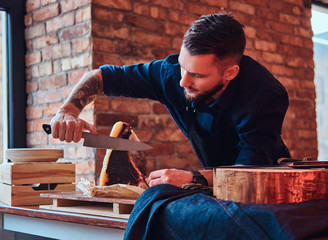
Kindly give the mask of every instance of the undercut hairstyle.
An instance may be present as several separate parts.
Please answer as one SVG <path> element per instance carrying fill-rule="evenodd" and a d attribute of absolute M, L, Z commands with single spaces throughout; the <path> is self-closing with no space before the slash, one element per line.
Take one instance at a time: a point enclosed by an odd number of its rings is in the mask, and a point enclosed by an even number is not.
<path fill-rule="evenodd" d="M 229 14 L 219 13 L 221 14 L 214 14 L 202 16 L 190 26 L 183 39 L 183 45 L 188 51 L 190 55 L 212 54 L 216 55 L 218 59 L 224 59 L 231 58 L 239 64 L 241 58 L 244 52 L 246 41 L 243 25 Z"/>

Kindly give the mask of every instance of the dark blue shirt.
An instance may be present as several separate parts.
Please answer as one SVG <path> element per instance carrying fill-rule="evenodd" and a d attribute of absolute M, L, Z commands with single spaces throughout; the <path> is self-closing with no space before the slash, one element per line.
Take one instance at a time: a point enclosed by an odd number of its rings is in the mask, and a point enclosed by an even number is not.
<path fill-rule="evenodd" d="M 182 88 L 179 84 L 181 78 L 178 60 L 178 55 L 172 55 L 163 60 L 159 60 L 148 63 L 121 67 L 110 65 L 100 66 L 104 85 L 104 94 L 112 96 L 123 96 L 137 98 L 147 98 L 158 101 L 165 105 L 180 128 L 190 141 L 199 159 L 204 167 L 211 167 L 238 164 L 250 164 L 254 165 L 265 164 L 275 164 L 278 157 L 290 157 L 289 153 L 281 138 L 281 131 L 283 120 L 289 104 L 287 92 L 280 82 L 265 68 L 254 60 L 247 56 L 243 56 L 239 65 L 240 69 L 238 75 L 229 83 L 227 87 L 217 100 L 209 106 L 200 104 L 196 105 L 186 101 Z"/>

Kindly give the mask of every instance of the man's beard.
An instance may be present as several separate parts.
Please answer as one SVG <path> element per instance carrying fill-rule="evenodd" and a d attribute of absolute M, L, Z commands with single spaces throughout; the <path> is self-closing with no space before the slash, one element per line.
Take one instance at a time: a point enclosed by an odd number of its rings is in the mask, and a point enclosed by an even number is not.
<path fill-rule="evenodd" d="M 184 94 L 188 102 L 192 102 L 195 104 L 203 103 L 207 104 L 209 101 L 209 103 L 215 100 L 216 99 L 212 99 L 212 96 L 216 93 L 224 88 L 224 84 L 221 82 L 220 82 L 210 90 L 204 92 L 194 96 L 189 95 L 187 91 L 187 89 L 190 89 L 191 91 L 195 91 L 194 89 L 187 87 L 188 88 L 184 88 Z"/>

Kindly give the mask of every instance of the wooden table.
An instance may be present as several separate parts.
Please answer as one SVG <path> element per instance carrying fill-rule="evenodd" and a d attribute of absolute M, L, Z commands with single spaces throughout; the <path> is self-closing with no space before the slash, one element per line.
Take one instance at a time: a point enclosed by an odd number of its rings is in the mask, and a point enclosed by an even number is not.
<path fill-rule="evenodd" d="M 56 239 L 69 240 L 84 240 L 95 239 L 99 240 L 104 239 L 123 239 L 125 229 L 128 221 L 125 219 L 110 217 L 105 217 L 79 214 L 53 211 L 41 209 L 36 206 L 31 206 L 15 207 L 9 206 L 4 203 L 0 202 L 0 215 L 2 219 L 2 223 L 1 229 L 29 234 Z"/>

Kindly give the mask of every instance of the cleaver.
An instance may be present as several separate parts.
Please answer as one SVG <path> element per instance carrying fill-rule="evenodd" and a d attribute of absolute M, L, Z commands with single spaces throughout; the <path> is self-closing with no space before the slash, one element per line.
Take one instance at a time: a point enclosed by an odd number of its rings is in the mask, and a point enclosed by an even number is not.
<path fill-rule="evenodd" d="M 83 146 L 90 147 L 98 148 L 111 149 L 119 151 L 136 151 L 149 150 L 153 148 L 150 145 L 140 142 L 125 139 L 112 137 L 98 134 L 92 134 L 88 132 L 82 132 L 82 138 L 84 139 Z M 43 124 L 42 126 L 44 131 L 48 134 L 51 134 L 51 126 L 47 124 Z"/>

